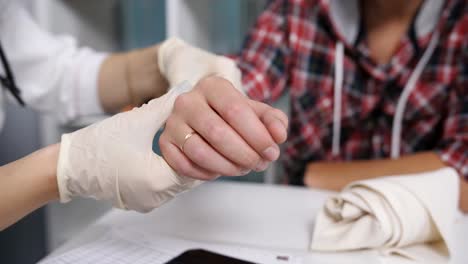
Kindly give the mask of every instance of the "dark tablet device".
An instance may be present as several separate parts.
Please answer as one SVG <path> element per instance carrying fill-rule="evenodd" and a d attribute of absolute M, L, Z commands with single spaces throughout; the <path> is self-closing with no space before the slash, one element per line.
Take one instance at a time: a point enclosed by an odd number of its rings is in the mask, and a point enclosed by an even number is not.
<path fill-rule="evenodd" d="M 242 260 L 226 256 L 216 253 L 201 249 L 195 249 L 186 251 L 180 255 L 165 264 L 255 264 L 255 263 Z"/>

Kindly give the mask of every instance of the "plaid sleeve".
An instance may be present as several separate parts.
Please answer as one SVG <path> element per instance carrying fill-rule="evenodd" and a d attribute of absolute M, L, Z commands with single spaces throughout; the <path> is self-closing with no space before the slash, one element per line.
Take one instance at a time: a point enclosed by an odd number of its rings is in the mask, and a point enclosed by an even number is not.
<path fill-rule="evenodd" d="M 271 102 L 277 99 L 282 93 L 286 85 L 289 74 L 287 65 L 289 58 L 287 40 L 287 22 L 286 11 L 288 4 L 288 0 L 274 0 L 269 3 L 265 11 L 259 16 L 253 29 L 249 32 L 243 48 L 237 59 L 238 64 L 243 76 L 243 83 L 245 91 L 252 99 L 265 102 Z"/>
<path fill-rule="evenodd" d="M 449 111 L 447 119 L 445 120 L 443 138 L 439 145 L 438 152 L 441 158 L 447 165 L 452 167 L 458 171 L 461 176 L 468 180 L 468 62 L 468 35 L 464 38 L 466 39 L 461 58 L 459 62 L 459 70 L 457 79 L 457 83 L 453 90 L 449 96 Z"/>

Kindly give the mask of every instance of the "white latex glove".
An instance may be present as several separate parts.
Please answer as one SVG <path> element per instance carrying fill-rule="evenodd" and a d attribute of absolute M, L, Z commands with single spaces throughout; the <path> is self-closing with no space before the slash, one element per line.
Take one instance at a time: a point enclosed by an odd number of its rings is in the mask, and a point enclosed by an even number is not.
<path fill-rule="evenodd" d="M 235 88 L 243 93 L 241 81 L 241 73 L 234 61 L 226 57 L 216 55 L 192 46 L 177 38 L 170 38 L 162 43 L 158 52 L 158 63 L 160 71 L 166 77 L 171 87 L 187 80 L 190 84 L 194 85 L 203 78 L 208 76 L 215 75 L 224 78 L 232 83 Z"/>
<path fill-rule="evenodd" d="M 166 162 L 163 158 L 155 154 L 152 150 L 153 137 L 163 124 L 172 111 L 174 101 L 178 95 L 189 90 L 192 86 L 185 83 L 173 89 L 165 95 L 131 111 L 118 114 L 103 121 L 69 134 L 63 135 L 60 150 L 57 172 L 58 184 L 61 202 L 68 202 L 74 196 L 90 197 L 100 200 L 107 200 L 112 202 L 115 207 L 134 210 L 141 212 L 147 212 L 161 205 L 172 198 L 177 194 L 198 185 L 200 181 L 177 175 Z"/>

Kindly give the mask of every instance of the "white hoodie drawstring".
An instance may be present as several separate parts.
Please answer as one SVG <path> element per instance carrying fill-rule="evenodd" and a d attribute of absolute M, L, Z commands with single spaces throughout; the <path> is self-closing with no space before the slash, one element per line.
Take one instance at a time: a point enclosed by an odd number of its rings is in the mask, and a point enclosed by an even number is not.
<path fill-rule="evenodd" d="M 340 151 L 341 123 L 341 114 L 342 96 L 342 92 L 344 69 L 344 60 L 343 62 L 344 54 L 344 47 L 343 43 L 339 42 L 336 44 L 335 57 L 335 73 L 334 88 L 333 127 L 332 150 L 332 155 L 336 157 L 339 155 Z"/>
<path fill-rule="evenodd" d="M 403 116 L 408 99 L 411 93 L 414 89 L 419 78 L 432 55 L 436 47 L 439 40 L 439 36 L 438 32 L 435 32 L 426 50 L 411 75 L 399 99 L 397 104 L 393 121 L 392 130 L 391 153 L 391 158 L 394 159 L 399 158 L 400 154 L 401 135 Z M 344 46 L 342 42 L 337 42 L 335 49 L 335 69 L 334 92 L 333 127 L 332 150 L 333 156 L 338 156 L 340 152 L 341 122 L 342 89 L 343 85 L 344 69 Z"/>
<path fill-rule="evenodd" d="M 410 95 L 416 86 L 416 84 L 433 53 L 437 45 L 439 38 L 438 32 L 435 32 L 427 48 L 410 77 L 399 99 L 396 107 L 394 119 L 393 118 L 391 149 L 391 158 L 396 159 L 400 157 L 401 132 L 402 128 L 403 118 L 404 113 L 407 102 Z"/>

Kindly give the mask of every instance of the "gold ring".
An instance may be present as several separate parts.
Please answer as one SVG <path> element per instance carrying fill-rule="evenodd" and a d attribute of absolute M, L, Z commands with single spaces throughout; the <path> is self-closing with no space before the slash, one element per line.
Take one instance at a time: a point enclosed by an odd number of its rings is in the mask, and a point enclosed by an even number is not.
<path fill-rule="evenodd" d="M 198 134 L 194 131 L 193 131 L 189 133 L 184 137 L 184 140 L 180 148 L 183 153 L 185 153 L 184 151 L 184 147 L 189 138 L 196 134 Z"/>

